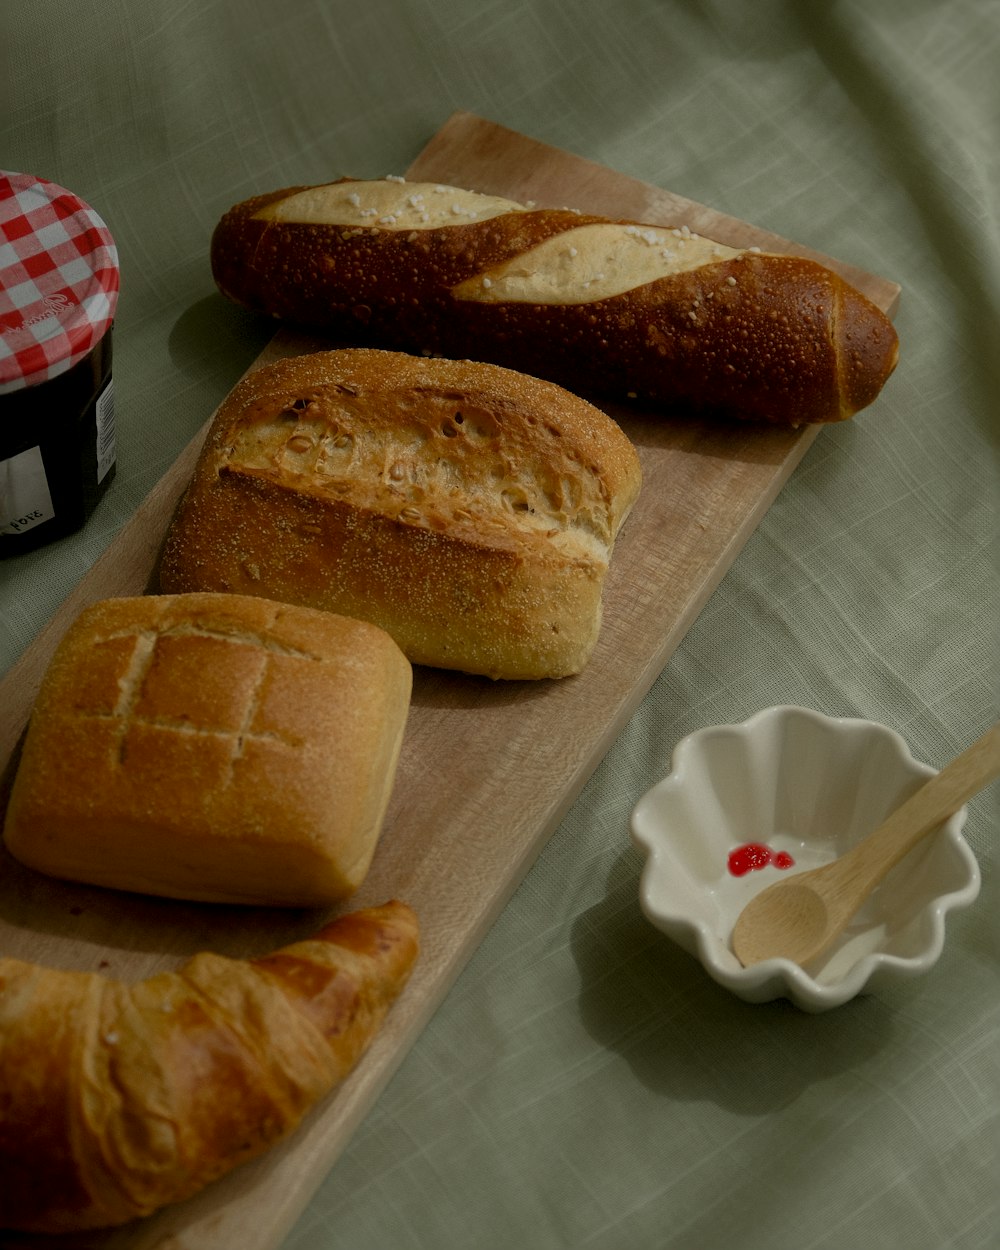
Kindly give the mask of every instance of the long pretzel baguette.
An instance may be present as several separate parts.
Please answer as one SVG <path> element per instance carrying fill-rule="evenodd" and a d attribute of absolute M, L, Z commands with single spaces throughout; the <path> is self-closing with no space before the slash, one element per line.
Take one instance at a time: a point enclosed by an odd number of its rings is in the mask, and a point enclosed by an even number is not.
<path fill-rule="evenodd" d="M 622 399 L 635 398 L 682 411 L 794 425 L 846 419 L 873 401 L 896 365 L 899 340 L 885 313 L 832 271 L 810 259 L 736 249 L 695 236 L 684 226 L 668 229 L 561 210 L 537 209 L 473 192 L 392 178 L 288 188 L 246 200 L 227 211 L 214 230 L 211 249 L 212 272 L 222 293 L 243 306 L 353 342 L 496 363 L 558 382 L 571 390 Z"/>
<path fill-rule="evenodd" d="M 119 1225 L 187 1197 L 293 1131 L 308 1110 L 351 1071 L 409 976 L 419 948 L 415 915 L 405 904 L 395 902 L 337 918 L 311 939 L 248 962 L 200 953 L 178 971 L 156 975 L 131 987 L 97 974 L 51 970 L 13 959 L 0 959 L 0 1227 L 32 1232 L 59 1233 Z"/>

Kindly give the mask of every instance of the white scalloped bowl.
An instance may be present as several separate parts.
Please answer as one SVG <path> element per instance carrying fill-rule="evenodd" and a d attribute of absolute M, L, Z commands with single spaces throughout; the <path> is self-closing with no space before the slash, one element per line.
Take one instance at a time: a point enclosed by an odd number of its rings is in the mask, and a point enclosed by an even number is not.
<path fill-rule="evenodd" d="M 743 723 L 701 729 L 677 743 L 669 774 L 641 798 L 630 819 L 632 841 L 646 856 L 640 882 L 640 902 L 647 919 L 700 961 L 713 979 L 747 1002 L 762 1002 L 785 996 L 805 1011 L 819 1012 L 838 1006 L 863 991 L 873 993 L 896 980 L 928 972 L 943 951 L 946 913 L 974 902 L 980 887 L 979 865 L 961 833 L 967 813 L 964 807 L 902 860 L 872 894 L 833 949 L 805 967 L 777 958 L 744 969 L 729 947 L 736 917 L 752 897 L 785 874 L 815 868 L 836 858 L 865 836 L 936 771 L 916 761 L 901 737 L 884 725 L 862 719 L 832 718 L 802 707 L 780 706 L 764 710 Z M 736 876 L 729 868 L 730 853 L 747 844 L 762 844 L 776 856 L 790 856 L 795 865 L 781 870 L 772 863 Z"/>

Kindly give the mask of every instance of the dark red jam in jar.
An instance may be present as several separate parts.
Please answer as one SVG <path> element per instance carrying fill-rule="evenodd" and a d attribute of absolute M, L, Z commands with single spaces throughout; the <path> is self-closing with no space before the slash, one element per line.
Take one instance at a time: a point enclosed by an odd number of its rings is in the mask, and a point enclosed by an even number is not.
<path fill-rule="evenodd" d="M 111 234 L 96 212 L 70 192 L 43 178 L 0 171 L 0 557 L 22 553 L 80 529 L 114 477 L 116 459 L 112 374 L 112 330 L 119 288 L 118 256 Z"/>

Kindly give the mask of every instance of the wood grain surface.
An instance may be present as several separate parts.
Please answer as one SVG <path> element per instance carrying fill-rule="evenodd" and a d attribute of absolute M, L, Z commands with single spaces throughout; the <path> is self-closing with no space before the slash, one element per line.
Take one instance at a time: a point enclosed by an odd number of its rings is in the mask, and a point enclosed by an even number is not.
<path fill-rule="evenodd" d="M 118 1231 L 69 1239 L 0 1237 L 1 1245 L 126 1250 L 216 1250 L 220 1245 L 265 1250 L 278 1246 L 611 744 L 814 439 L 820 427 L 795 430 L 697 422 L 608 408 L 637 445 L 645 478 L 640 498 L 618 541 L 606 586 L 604 625 L 595 653 L 583 674 L 560 682 L 504 683 L 428 669 L 416 669 L 412 704 L 393 796 L 371 872 L 349 908 L 400 897 L 413 905 L 422 923 L 422 955 L 410 984 L 359 1068 L 289 1141 L 185 1203 Z M 50 881 L 21 867 L 0 851 L 0 951 L 54 966 L 97 970 L 131 981 L 169 967 L 201 948 L 251 956 L 311 933 L 326 914 L 184 904 Z M 407 177 L 665 225 L 680 224 L 726 243 L 812 256 L 835 268 L 891 314 L 899 297 L 899 287 L 709 209 L 470 115 L 459 112 L 436 134 L 407 171 Z M 155 562 L 171 513 L 191 474 L 208 423 L 0 685 L 0 767 L 8 784 L 38 683 L 61 635 L 83 606 L 98 599 L 155 590 Z M 255 363 L 332 344 L 281 331 Z M 626 842 L 625 828 L 607 833 Z"/>

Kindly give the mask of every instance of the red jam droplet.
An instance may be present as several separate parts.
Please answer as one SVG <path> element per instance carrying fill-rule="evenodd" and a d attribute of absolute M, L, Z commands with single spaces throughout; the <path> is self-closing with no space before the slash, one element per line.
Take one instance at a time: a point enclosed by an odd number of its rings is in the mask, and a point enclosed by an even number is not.
<path fill-rule="evenodd" d="M 728 857 L 729 872 L 735 876 L 742 876 L 751 871 L 756 871 L 770 865 L 780 869 L 786 869 L 794 866 L 794 859 L 787 851 L 775 852 L 763 843 L 748 843 L 733 850 Z"/>

